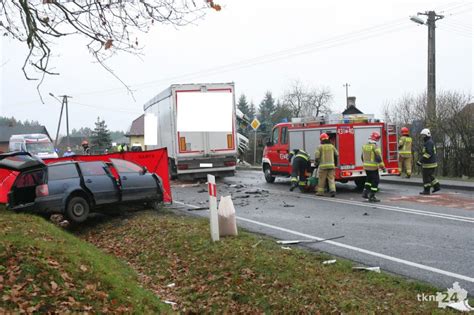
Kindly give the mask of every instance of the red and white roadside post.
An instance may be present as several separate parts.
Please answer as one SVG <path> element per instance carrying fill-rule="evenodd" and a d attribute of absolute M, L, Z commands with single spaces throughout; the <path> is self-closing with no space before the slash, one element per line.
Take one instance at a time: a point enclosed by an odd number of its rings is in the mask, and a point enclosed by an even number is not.
<path fill-rule="evenodd" d="M 215 176 L 208 174 L 207 177 L 209 197 L 210 219 L 210 225 L 211 237 L 213 241 L 219 241 L 219 228 L 218 223 L 217 200 L 217 189 L 215 181 Z"/>

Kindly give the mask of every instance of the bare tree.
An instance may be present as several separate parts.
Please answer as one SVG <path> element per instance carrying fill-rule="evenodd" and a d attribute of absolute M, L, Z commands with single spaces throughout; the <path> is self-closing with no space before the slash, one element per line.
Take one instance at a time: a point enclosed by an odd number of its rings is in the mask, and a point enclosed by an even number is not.
<path fill-rule="evenodd" d="M 429 127 L 436 143 L 439 169 L 443 176 L 461 176 L 463 175 L 474 176 L 472 157 L 474 149 L 474 106 L 472 103 L 472 96 L 464 93 L 453 91 L 440 91 L 437 95 L 437 107 L 436 118 L 432 121 L 428 121 L 426 115 L 426 92 L 416 96 L 410 95 L 406 95 L 392 103 L 387 104 L 384 109 L 385 120 L 396 123 L 400 126 L 406 126 L 411 128 L 413 135 L 415 153 L 421 149 L 422 144 L 418 132 L 423 128 Z"/>
<path fill-rule="evenodd" d="M 333 96 L 328 88 L 308 88 L 301 81 L 295 80 L 289 90 L 285 92 L 284 96 L 282 98 L 282 104 L 291 110 L 292 115 L 295 117 L 308 116 L 314 118 L 322 114 L 331 113 L 330 104 L 332 102 Z"/>
<path fill-rule="evenodd" d="M 139 0 L 84 0 L 80 1 L 68 0 L 0 0 L 0 29 L 4 29 L 3 36 L 10 36 L 18 41 L 26 43 L 28 47 L 28 53 L 22 69 L 26 78 L 30 80 L 40 80 L 40 85 L 46 74 L 52 75 L 57 73 L 53 71 L 50 65 L 50 58 L 52 54 L 52 43 L 61 38 L 73 35 L 81 35 L 88 39 L 87 47 L 92 55 L 109 71 L 114 74 L 103 62 L 117 51 L 136 53 L 140 51 L 140 44 L 134 32 L 148 32 L 152 26 L 160 23 L 178 26 L 186 25 L 202 17 L 205 9 L 210 7 L 218 11 L 222 8 L 211 0 L 205 0 L 198 4 L 193 0 Z M 39 73 L 39 78 L 35 78 L 32 74 L 33 70 Z"/>

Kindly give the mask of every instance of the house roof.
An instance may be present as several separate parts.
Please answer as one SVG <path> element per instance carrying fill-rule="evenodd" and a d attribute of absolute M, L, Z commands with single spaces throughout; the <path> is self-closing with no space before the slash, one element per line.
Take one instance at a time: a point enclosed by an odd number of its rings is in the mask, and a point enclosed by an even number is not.
<path fill-rule="evenodd" d="M 144 114 L 143 114 L 137 118 L 133 121 L 131 125 L 130 130 L 127 134 L 127 136 L 143 136 L 144 134 Z"/>
<path fill-rule="evenodd" d="M 364 113 L 360 111 L 356 106 L 352 105 L 345 109 L 342 113 L 344 115 L 358 114 L 362 114 Z"/>
<path fill-rule="evenodd" d="M 45 126 L 0 126 L 0 142 L 9 142 L 10 138 L 12 135 L 21 134 L 31 134 L 35 133 L 46 134 L 50 139 L 51 141 L 51 138 Z"/>

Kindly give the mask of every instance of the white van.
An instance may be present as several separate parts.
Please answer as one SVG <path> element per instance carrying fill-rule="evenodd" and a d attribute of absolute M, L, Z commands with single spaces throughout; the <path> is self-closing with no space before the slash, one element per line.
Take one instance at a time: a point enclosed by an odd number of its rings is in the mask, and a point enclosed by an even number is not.
<path fill-rule="evenodd" d="M 28 152 L 32 155 L 42 159 L 45 158 L 59 158 L 50 139 L 47 135 L 43 134 L 22 134 L 20 135 L 11 135 L 9 142 L 9 151 L 17 151 Z"/>

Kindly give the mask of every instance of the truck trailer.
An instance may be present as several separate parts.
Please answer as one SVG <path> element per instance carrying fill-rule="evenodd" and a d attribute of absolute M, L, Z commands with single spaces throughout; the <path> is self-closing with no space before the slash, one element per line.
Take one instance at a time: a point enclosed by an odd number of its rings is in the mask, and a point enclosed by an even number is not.
<path fill-rule="evenodd" d="M 169 172 L 171 178 L 200 178 L 210 174 L 218 176 L 231 176 L 235 173 L 237 157 L 237 140 L 235 97 L 234 83 L 208 83 L 204 84 L 176 84 L 172 85 L 153 98 L 144 105 L 145 117 L 145 144 L 148 149 L 167 147 L 169 159 Z"/>

